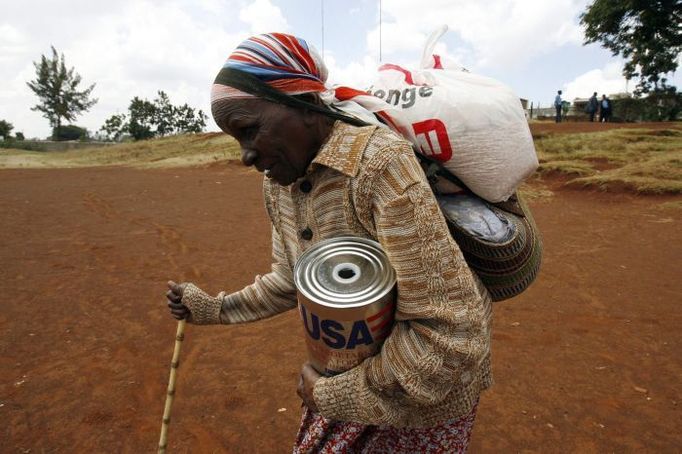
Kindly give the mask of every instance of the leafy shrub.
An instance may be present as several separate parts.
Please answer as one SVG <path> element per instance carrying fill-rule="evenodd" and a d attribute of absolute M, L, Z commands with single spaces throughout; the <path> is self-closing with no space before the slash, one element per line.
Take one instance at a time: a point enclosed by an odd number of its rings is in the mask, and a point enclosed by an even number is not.
<path fill-rule="evenodd" d="M 61 126 L 58 128 L 54 128 L 52 136 L 54 140 L 60 141 L 67 140 L 80 140 L 88 138 L 88 133 L 86 129 L 79 127 L 75 125 L 67 125 L 65 126 Z"/>
<path fill-rule="evenodd" d="M 646 97 L 636 98 L 631 97 L 615 99 L 612 101 L 613 121 L 619 121 L 631 122 L 638 121 L 671 121 L 676 120 L 682 111 L 682 93 L 677 92 L 676 87 L 665 87 L 665 88 L 652 91 Z"/>
<path fill-rule="evenodd" d="M 11 130 L 14 128 L 13 125 L 5 120 L 0 120 L 0 136 L 2 136 L 5 140 L 10 138 L 11 136 Z"/>
<path fill-rule="evenodd" d="M 175 134 L 186 133 L 197 133 L 203 131 L 206 125 L 205 121 L 208 117 L 200 110 L 196 110 L 186 104 L 179 106 L 172 105 L 167 94 L 160 90 L 157 97 L 152 102 L 135 96 L 131 101 L 127 113 L 117 114 L 107 119 L 99 131 L 108 140 L 118 141 L 123 137 L 130 135 L 136 140 L 141 140 Z"/>

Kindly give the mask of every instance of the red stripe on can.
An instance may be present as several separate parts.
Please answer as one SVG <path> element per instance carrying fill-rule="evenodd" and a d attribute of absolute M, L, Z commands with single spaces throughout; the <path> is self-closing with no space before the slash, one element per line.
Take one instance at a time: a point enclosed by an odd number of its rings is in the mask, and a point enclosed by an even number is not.
<path fill-rule="evenodd" d="M 367 318 L 367 322 L 370 323 L 380 318 L 387 312 L 393 309 L 394 308 L 394 304 L 387 304 L 382 310 L 375 314 Z"/>
<path fill-rule="evenodd" d="M 391 317 L 386 317 L 380 324 L 375 326 L 376 327 L 371 327 L 372 334 L 373 333 L 376 331 L 379 331 L 385 327 L 385 326 L 393 321 L 393 318 Z"/>

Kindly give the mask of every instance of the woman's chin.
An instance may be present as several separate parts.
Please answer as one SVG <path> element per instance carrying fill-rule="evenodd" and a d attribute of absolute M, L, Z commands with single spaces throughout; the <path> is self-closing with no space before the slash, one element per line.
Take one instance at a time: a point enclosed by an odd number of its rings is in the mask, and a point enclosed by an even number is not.
<path fill-rule="evenodd" d="M 281 186 L 288 186 L 292 184 L 296 181 L 296 179 L 292 179 L 280 180 L 275 179 L 276 182 Z"/>
<path fill-rule="evenodd" d="M 270 178 L 281 186 L 288 186 L 292 184 L 298 180 L 299 176 L 294 175 L 290 174 L 279 174 L 277 171 L 270 173 Z"/>

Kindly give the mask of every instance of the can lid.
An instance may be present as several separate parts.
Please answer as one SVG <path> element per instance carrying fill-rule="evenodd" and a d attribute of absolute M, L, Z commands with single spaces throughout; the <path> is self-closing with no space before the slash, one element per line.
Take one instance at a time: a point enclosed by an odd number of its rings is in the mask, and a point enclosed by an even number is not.
<path fill-rule="evenodd" d="M 395 272 L 378 242 L 360 237 L 338 237 L 318 242 L 299 257 L 294 270 L 294 278 L 296 287 L 306 298 L 319 304 L 331 307 L 358 307 L 373 303 L 388 294 L 395 284 L 396 278 Z"/>

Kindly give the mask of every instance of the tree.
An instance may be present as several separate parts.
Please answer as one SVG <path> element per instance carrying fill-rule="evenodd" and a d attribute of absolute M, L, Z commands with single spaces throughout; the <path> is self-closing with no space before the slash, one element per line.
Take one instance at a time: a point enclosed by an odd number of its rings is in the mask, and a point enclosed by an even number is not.
<path fill-rule="evenodd" d="M 637 95 L 649 92 L 652 86 L 655 90 L 666 87 L 665 74 L 675 71 L 678 65 L 678 57 L 682 49 L 682 31 L 680 27 L 682 20 L 682 9 L 679 5 L 679 0 L 594 0 L 580 16 L 580 22 L 585 28 L 585 39 L 584 44 L 599 43 L 616 55 L 621 55 L 626 61 L 622 73 L 627 79 L 640 78 L 635 91 Z"/>
<path fill-rule="evenodd" d="M 37 79 L 26 83 L 41 101 L 30 110 L 43 112 L 43 116 L 48 119 L 53 129 L 60 130 L 63 118 L 71 122 L 79 115 L 88 110 L 96 103 L 98 99 L 89 99 L 95 84 L 91 85 L 83 91 L 78 88 L 82 80 L 81 76 L 75 72 L 73 67 L 67 70 L 64 55 L 59 56 L 55 48 L 51 46 L 53 58 L 49 59 L 42 54 L 40 63 L 34 62 Z"/>
<path fill-rule="evenodd" d="M 205 128 L 207 116 L 200 110 L 196 111 L 186 104 L 178 107 L 171 104 L 169 97 L 165 92 L 159 90 L 153 102 L 137 97 L 132 99 L 128 109 L 128 114 L 117 114 L 106 120 L 100 131 L 110 140 L 118 140 L 125 134 L 129 134 L 136 140 L 142 140 L 155 137 L 181 133 L 199 133 Z"/>
<path fill-rule="evenodd" d="M 645 119 L 656 121 L 668 120 L 675 121 L 682 110 L 682 93 L 677 92 L 676 86 L 666 87 L 650 92 L 645 99 L 648 108 Z"/>
<path fill-rule="evenodd" d="M 175 116 L 175 126 L 177 130 L 192 133 L 199 133 L 205 129 L 207 116 L 200 110 L 195 114 L 195 110 L 186 104 L 185 104 L 176 109 Z"/>
<path fill-rule="evenodd" d="M 11 130 L 15 127 L 10 123 L 5 120 L 0 120 L 0 136 L 2 136 L 5 140 L 10 138 L 11 136 Z"/>
<path fill-rule="evenodd" d="M 176 108 L 170 103 L 168 95 L 162 91 L 158 91 L 158 97 L 154 100 L 153 107 L 153 122 L 156 126 L 156 131 L 157 135 L 162 136 L 173 133 L 175 126 L 175 122 Z"/>
<path fill-rule="evenodd" d="M 152 102 L 135 97 L 131 102 L 129 109 L 129 121 L 127 125 L 127 131 L 137 140 L 142 140 L 154 137 L 157 133 L 152 129 L 155 125 L 156 108 Z"/>
<path fill-rule="evenodd" d="M 106 137 L 106 140 L 111 140 L 116 141 L 120 140 L 121 136 L 126 132 L 127 128 L 127 116 L 124 114 L 115 114 L 105 121 L 104 125 L 100 128 L 100 132 Z"/>

